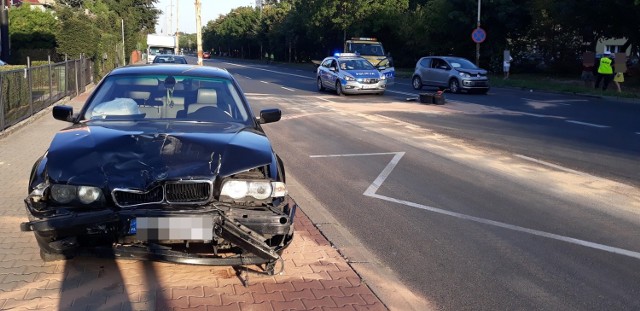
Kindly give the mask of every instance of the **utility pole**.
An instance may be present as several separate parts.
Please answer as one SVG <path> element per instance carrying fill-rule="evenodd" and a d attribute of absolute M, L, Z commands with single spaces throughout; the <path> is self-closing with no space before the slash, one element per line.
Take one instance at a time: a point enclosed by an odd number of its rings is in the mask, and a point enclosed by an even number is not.
<path fill-rule="evenodd" d="M 175 35 L 176 37 L 175 42 L 176 40 L 175 49 L 175 53 L 173 54 L 179 55 L 180 51 L 180 47 L 179 36 L 180 38 L 179 31 L 179 2 L 180 1 L 176 0 L 176 30 Z"/>
<path fill-rule="evenodd" d="M 2 0 L 0 15 L 0 57 L 3 61 L 7 62 L 9 61 L 10 49 L 9 26 L 8 9 L 5 0 Z"/>
<path fill-rule="evenodd" d="M 201 0 L 195 0 L 196 18 L 197 38 L 198 65 L 202 66 L 203 64 L 202 38 L 201 19 Z"/>
<path fill-rule="evenodd" d="M 126 58 L 125 45 L 124 26 L 124 21 L 125 20 L 121 19 L 121 25 L 122 43 L 122 64 L 123 66 L 126 65 Z"/>
<path fill-rule="evenodd" d="M 477 4 L 477 28 L 479 29 L 481 25 L 480 21 L 481 7 L 481 0 L 478 0 Z M 480 42 L 476 43 L 476 66 L 479 66 L 480 50 Z"/>

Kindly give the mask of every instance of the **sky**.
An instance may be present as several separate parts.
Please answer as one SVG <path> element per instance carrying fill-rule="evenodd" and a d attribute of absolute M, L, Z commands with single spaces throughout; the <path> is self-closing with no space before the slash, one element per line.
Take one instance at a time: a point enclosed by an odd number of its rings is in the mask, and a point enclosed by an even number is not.
<path fill-rule="evenodd" d="M 195 0 L 159 0 L 155 6 L 163 12 L 158 19 L 156 26 L 156 33 L 166 33 L 169 27 L 173 29 L 171 33 L 175 32 L 177 25 L 179 32 L 190 33 L 196 33 Z M 243 6 L 255 6 L 255 0 L 201 0 L 201 23 L 203 27 L 211 20 L 215 20 L 220 15 L 228 14 L 232 9 Z M 170 18 L 172 10 L 173 12 L 173 19 Z M 178 11 L 176 15 L 176 6 Z"/>

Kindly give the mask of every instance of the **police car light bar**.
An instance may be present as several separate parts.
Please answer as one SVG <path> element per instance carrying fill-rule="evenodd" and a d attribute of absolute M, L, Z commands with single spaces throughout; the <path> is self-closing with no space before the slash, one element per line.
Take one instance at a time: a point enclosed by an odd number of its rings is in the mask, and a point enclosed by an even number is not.
<path fill-rule="evenodd" d="M 377 39 L 376 38 L 368 37 L 352 37 L 352 40 L 369 41 L 377 41 Z"/>
<path fill-rule="evenodd" d="M 334 56 L 337 57 L 351 57 L 360 56 L 356 53 L 334 53 Z"/>

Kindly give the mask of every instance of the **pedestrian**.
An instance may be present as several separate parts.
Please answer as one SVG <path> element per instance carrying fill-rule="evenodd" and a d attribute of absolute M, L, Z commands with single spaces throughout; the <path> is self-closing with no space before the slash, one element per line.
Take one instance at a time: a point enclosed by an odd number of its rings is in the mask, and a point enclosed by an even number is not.
<path fill-rule="evenodd" d="M 622 72 L 617 72 L 614 77 L 613 80 L 616 85 L 618 92 L 621 93 L 621 83 L 625 82 L 624 81 L 624 73 Z"/>
<path fill-rule="evenodd" d="M 605 91 L 613 78 L 613 61 L 611 57 L 611 51 L 605 51 L 603 56 L 600 60 L 598 68 L 598 74 L 595 83 L 595 89 L 599 88 L 600 82 L 603 82 L 602 90 Z"/>
<path fill-rule="evenodd" d="M 510 66 L 513 59 L 510 55 L 506 55 L 506 56 L 503 63 L 503 67 L 504 79 L 508 79 L 509 78 Z"/>
<path fill-rule="evenodd" d="M 593 63 L 589 64 L 583 63 L 582 70 L 581 78 L 584 82 L 585 87 L 590 88 L 591 88 L 593 83 L 594 77 L 593 70 L 594 68 Z"/>

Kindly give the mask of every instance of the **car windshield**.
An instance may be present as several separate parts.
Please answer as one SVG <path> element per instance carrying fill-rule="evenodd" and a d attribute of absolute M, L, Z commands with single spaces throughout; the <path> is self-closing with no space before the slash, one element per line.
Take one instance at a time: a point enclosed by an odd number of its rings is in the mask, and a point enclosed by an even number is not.
<path fill-rule="evenodd" d="M 449 58 L 448 60 L 451 65 L 453 68 L 472 69 L 478 69 L 478 67 L 474 64 L 468 60 L 463 58 Z"/>
<path fill-rule="evenodd" d="M 381 44 L 379 43 L 351 43 L 351 51 L 363 55 L 384 56 L 384 51 Z"/>
<path fill-rule="evenodd" d="M 233 82 L 229 79 L 192 76 L 145 75 L 141 76 L 116 75 L 108 77 L 101 83 L 91 99 L 83 115 L 83 120 L 140 120 L 144 119 L 212 122 L 249 122 L 249 114 L 240 95 Z"/>
<path fill-rule="evenodd" d="M 375 70 L 375 67 L 369 62 L 365 59 L 350 59 L 346 60 L 341 60 L 339 61 L 340 67 L 340 69 L 345 70 Z"/>
<path fill-rule="evenodd" d="M 153 64 L 154 63 L 172 63 L 183 64 L 187 64 L 186 58 L 177 56 L 169 55 L 159 55 L 154 58 Z"/>

